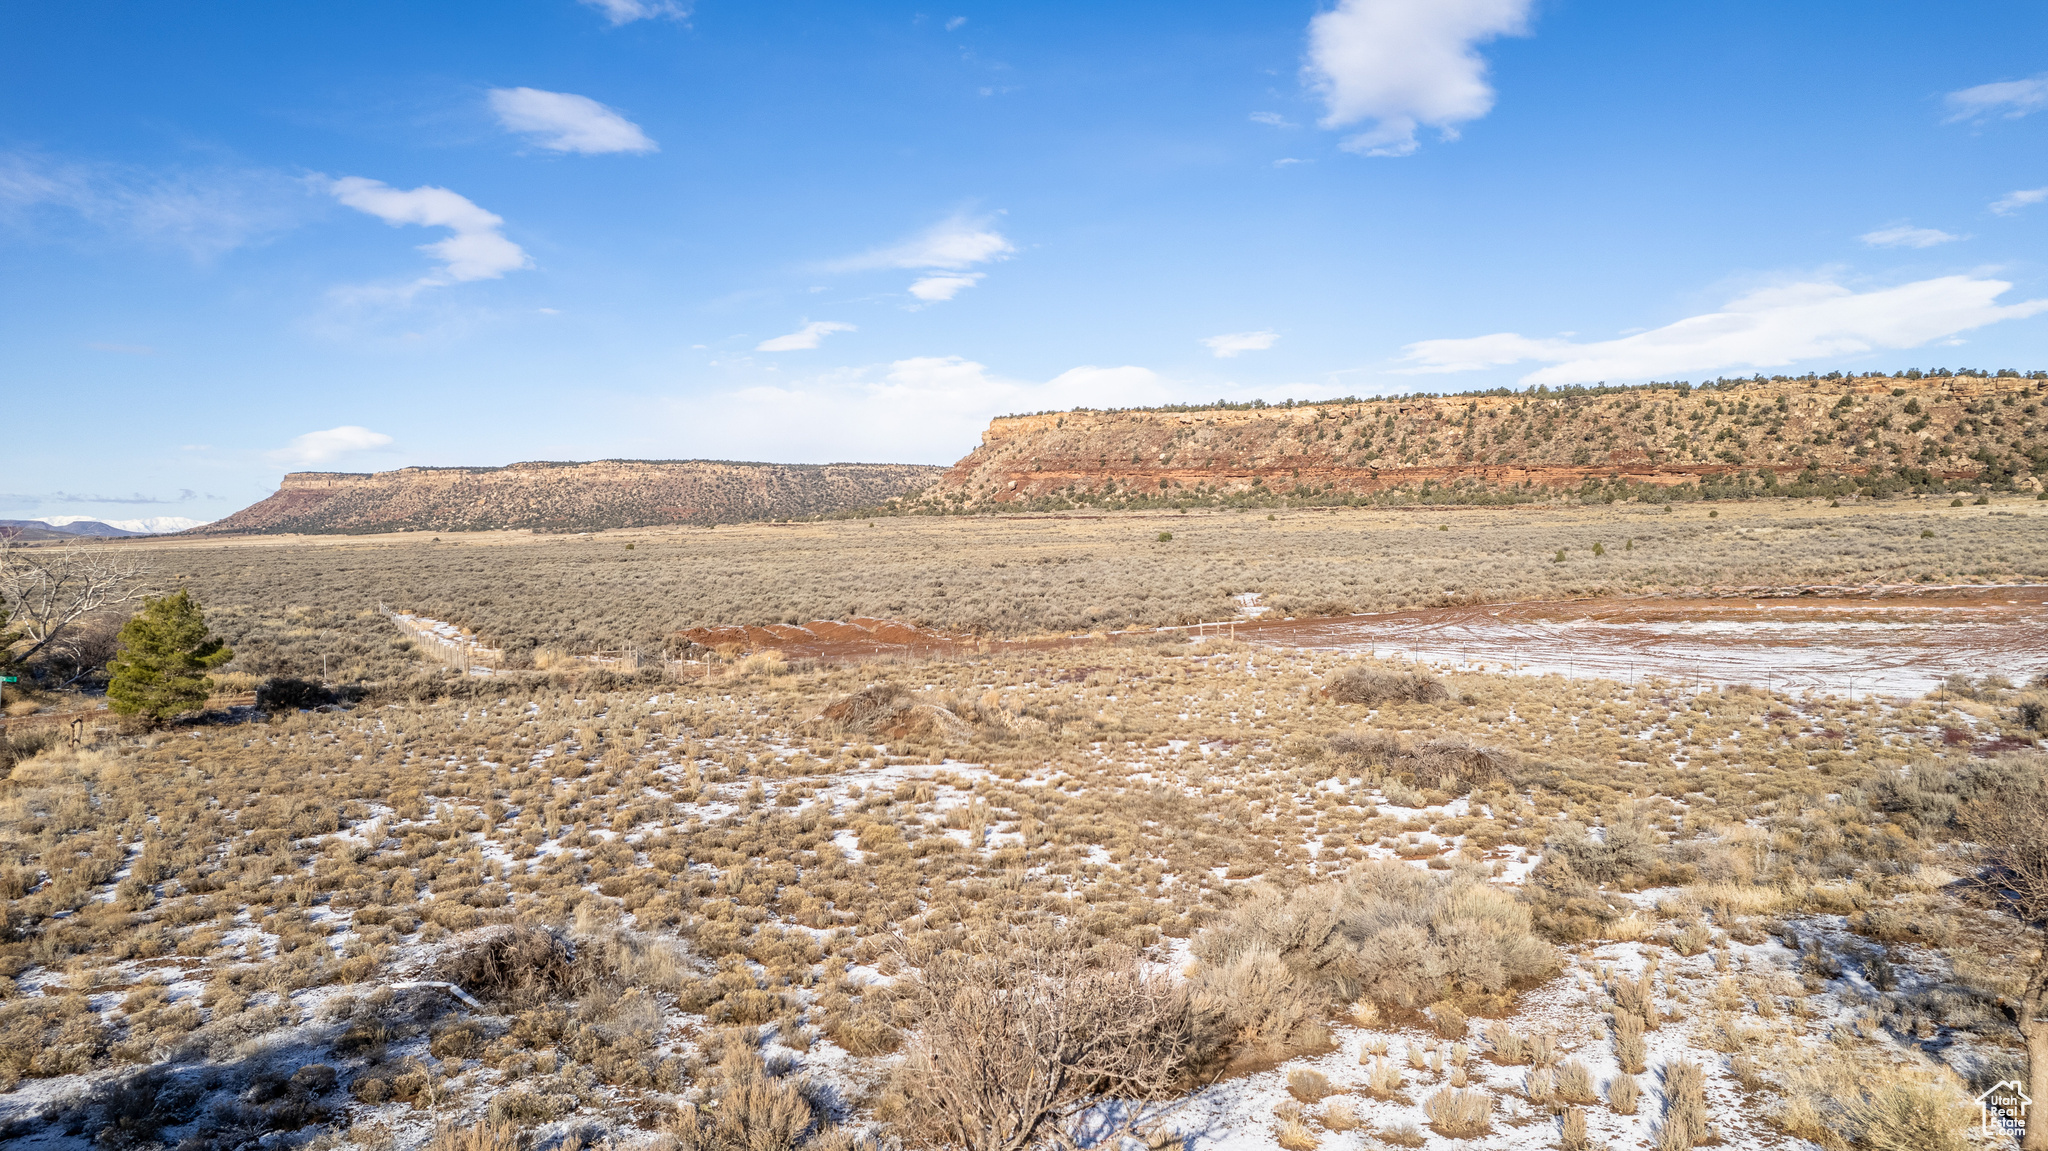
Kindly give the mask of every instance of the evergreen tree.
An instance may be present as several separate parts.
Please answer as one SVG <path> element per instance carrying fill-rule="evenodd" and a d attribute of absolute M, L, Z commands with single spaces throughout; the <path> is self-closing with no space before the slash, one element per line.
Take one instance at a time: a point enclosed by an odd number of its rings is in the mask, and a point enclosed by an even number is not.
<path fill-rule="evenodd" d="M 202 673 L 226 662 L 234 655 L 219 639 L 209 636 L 200 608 L 183 588 L 175 594 L 146 600 L 142 609 L 124 625 L 119 635 L 120 651 L 108 665 L 111 676 L 108 693 L 111 709 L 120 714 L 142 714 L 157 723 L 203 704 L 212 692 L 212 681 Z"/>

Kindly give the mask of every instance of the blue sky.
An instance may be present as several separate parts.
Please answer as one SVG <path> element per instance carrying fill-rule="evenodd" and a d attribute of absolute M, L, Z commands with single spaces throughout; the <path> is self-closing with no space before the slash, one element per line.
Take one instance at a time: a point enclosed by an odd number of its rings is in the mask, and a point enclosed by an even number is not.
<path fill-rule="evenodd" d="M 2048 8 L 2033 2 L 1658 5 L 1531 0 L 953 5 L 501 0 L 483 3 L 9 5 L 0 15 L 0 355 L 10 429 L 0 515 L 218 516 L 267 495 L 283 472 L 616 457 L 950 462 L 972 448 L 988 416 L 1018 410 L 1917 366 L 2048 368 Z"/>

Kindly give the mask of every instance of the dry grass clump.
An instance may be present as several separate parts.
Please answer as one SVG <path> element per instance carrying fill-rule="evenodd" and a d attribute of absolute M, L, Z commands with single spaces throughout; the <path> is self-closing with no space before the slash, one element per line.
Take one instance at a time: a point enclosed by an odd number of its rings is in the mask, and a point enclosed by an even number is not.
<path fill-rule="evenodd" d="M 1368 1094 L 1377 1099 L 1387 1100 L 1401 1097 L 1404 1085 L 1404 1075 L 1399 1064 L 1390 1059 L 1382 1057 L 1374 1060 L 1368 1068 L 1365 1089 Z"/>
<path fill-rule="evenodd" d="M 1377 1133 L 1378 1140 L 1391 1145 L 1410 1148 L 1423 1147 L 1427 1142 L 1427 1137 L 1411 1122 L 1404 1121 L 1385 1128 Z"/>
<path fill-rule="evenodd" d="M 1558 1097 L 1568 1103 L 1583 1104 L 1597 1101 L 1591 1073 L 1581 1060 L 1574 1058 L 1564 1062 L 1557 1067 L 1555 1087 Z"/>
<path fill-rule="evenodd" d="M 1232 982 L 1253 967 L 1280 966 L 1321 1009 L 1362 997 L 1410 1009 L 1459 993 L 1500 994 L 1544 978 L 1558 968 L 1556 952 L 1530 935 L 1527 912 L 1510 895 L 1470 875 L 1438 876 L 1391 863 L 1358 867 L 1342 882 L 1310 885 L 1285 893 L 1260 885 L 1221 922 L 1197 938 L 1191 951 L 1202 963 L 1195 976 L 1197 986 L 1229 1001 L 1238 998 Z"/>
<path fill-rule="evenodd" d="M 1337 1090 L 1321 1072 L 1304 1068 L 1298 1068 L 1289 1072 L 1287 1079 L 1288 1092 L 1296 1099 L 1304 1104 L 1313 1104 L 1332 1094 Z"/>
<path fill-rule="evenodd" d="M 1624 1073 L 1630 1075 L 1641 1074 L 1647 1068 L 1645 1063 L 1647 1050 L 1642 1016 L 1619 1005 L 1613 1017 L 1613 1043 L 1616 1057 Z M 1633 981 L 1626 981 L 1623 986 L 1641 986 Z"/>
<path fill-rule="evenodd" d="M 467 1126 L 444 1124 L 438 1128 L 428 1147 L 429 1151 L 524 1151 L 532 1145 L 530 1137 L 509 1122 L 489 1118 Z"/>
<path fill-rule="evenodd" d="M 1328 1104 L 1322 1111 L 1321 1124 L 1330 1131 L 1341 1132 L 1358 1129 L 1365 1123 L 1358 1115 L 1353 1104 L 1348 1099 L 1338 1099 Z"/>
<path fill-rule="evenodd" d="M 1785 1098 L 1766 1115 L 1771 1124 L 1788 1134 L 1814 1142 L 1831 1151 L 1868 1147 L 1889 1151 L 1959 1151 L 1972 1144 L 1967 1135 L 1978 1124 L 1979 1110 L 1953 1074 L 1927 1065 L 1899 1067 L 1883 1055 L 1838 1047 L 1818 1055 L 1792 1051 L 1786 1067 L 1788 1088 Z"/>
<path fill-rule="evenodd" d="M 1665 1064 L 1662 1070 L 1663 1092 L 1665 1100 L 1663 1120 L 1658 1139 L 1659 1151 L 1686 1151 L 1715 1137 L 1708 1116 L 1704 1091 L 1704 1073 L 1699 1064 L 1687 1059 Z"/>
<path fill-rule="evenodd" d="M 727 1042 L 725 1055 L 709 1073 L 710 1095 L 703 1105 L 684 1103 L 665 1129 L 681 1151 L 752 1151 L 756 1149 L 836 1148 L 846 1145 L 845 1136 L 829 1129 L 829 1116 L 822 1100 L 816 1101 L 803 1077 L 776 1073 L 748 1043 Z"/>
<path fill-rule="evenodd" d="M 1299 1119 L 1285 1121 L 1276 1136 L 1276 1141 L 1287 1151 L 1314 1151 L 1320 1141 L 1312 1129 Z"/>
<path fill-rule="evenodd" d="M 1560 1147 L 1565 1151 L 1589 1151 L 1591 1145 L 1586 1114 L 1582 1108 L 1571 1107 L 1566 1109 L 1561 1119 L 1560 1132 Z"/>
<path fill-rule="evenodd" d="M 1497 1063 L 1509 1066 L 1519 1065 L 1529 1062 L 1528 1047 L 1522 1036 L 1506 1021 L 1495 1021 L 1488 1024 L 1485 1032 L 1490 1057 Z"/>
<path fill-rule="evenodd" d="M 1633 1075 L 1625 1073 L 1617 1076 L 1608 1086 L 1608 1101 L 1611 1108 L 1617 1115 L 1633 1115 L 1637 1111 L 1639 1096 L 1639 1088 Z"/>
<path fill-rule="evenodd" d="M 1470 1138 L 1489 1132 L 1494 1104 L 1492 1097 L 1484 1092 L 1472 1089 L 1442 1088 L 1428 1096 L 1424 1103 L 1424 1112 L 1433 1130 L 1447 1138 Z"/>

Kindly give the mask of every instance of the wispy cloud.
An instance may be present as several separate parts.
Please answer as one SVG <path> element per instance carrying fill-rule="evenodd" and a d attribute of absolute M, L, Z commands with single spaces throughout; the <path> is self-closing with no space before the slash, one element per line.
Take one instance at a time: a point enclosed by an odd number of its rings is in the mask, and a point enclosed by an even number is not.
<path fill-rule="evenodd" d="M 1996 115 L 2006 118 L 2018 118 L 2048 107 L 2048 73 L 2021 80 L 1989 83 L 1948 93 L 1945 101 L 1951 113 L 1946 122 L 1974 120 Z"/>
<path fill-rule="evenodd" d="M 2009 216 L 2024 207 L 2048 200 L 2048 187 L 2013 191 L 1992 203 L 1989 208 L 1996 214 Z"/>
<path fill-rule="evenodd" d="M 1216 358 L 1233 358 L 1244 352 L 1270 349 L 1278 338 L 1277 332 L 1269 330 L 1225 334 L 1204 338 L 1198 341 L 1209 349 Z"/>
<path fill-rule="evenodd" d="M 1374 156 L 1406 156 L 1417 150 L 1416 130 L 1423 125 L 1435 128 L 1447 139 L 1456 139 L 1457 125 L 1487 115 L 1495 99 L 1477 46 L 1498 37 L 1526 35 L 1532 0 L 1341 0 L 1335 7 L 1311 18 L 1305 77 L 1325 102 L 1324 128 L 1342 128 L 1370 120 L 1371 126 L 1341 142 L 1345 149 Z"/>
<path fill-rule="evenodd" d="M 286 447 L 265 453 L 273 462 L 289 465 L 304 466 L 328 463 L 344 457 L 385 447 L 393 443 L 393 437 L 360 426 L 346 425 L 302 434 L 293 438 Z"/>
<path fill-rule="evenodd" d="M 658 19 L 684 20 L 690 15 L 691 5 L 673 0 L 579 0 L 585 5 L 599 10 L 605 15 L 611 26 L 616 27 L 639 20 Z"/>
<path fill-rule="evenodd" d="M 985 274 L 967 271 L 975 265 L 1005 260 L 1018 251 L 1013 243 L 993 227 L 993 217 L 954 215 L 904 241 L 825 265 L 827 271 L 853 271 L 886 268 L 919 270 L 934 273 L 914 281 L 909 292 L 922 302 L 946 301 L 980 281 Z"/>
<path fill-rule="evenodd" d="M 1903 247 L 1920 249 L 1960 240 L 1967 237 L 1931 228 L 1920 228 L 1901 223 L 1884 227 L 1864 234 L 1858 238 L 1865 244 L 1874 247 Z"/>
<path fill-rule="evenodd" d="M 928 302 L 950 301 L 960 291 L 973 286 L 985 277 L 983 273 L 943 273 L 922 278 L 913 282 L 908 290 L 917 299 Z"/>
<path fill-rule="evenodd" d="M 992 218 L 955 215 L 904 241 L 832 263 L 829 267 L 838 270 L 858 270 L 882 268 L 963 270 L 980 263 L 1005 259 L 1017 251 L 1013 244 L 991 226 Z"/>
<path fill-rule="evenodd" d="M 1528 384 L 1564 384 L 1641 379 L 1727 369 L 1779 367 L 1804 360 L 1914 347 L 2003 320 L 2024 318 L 2048 311 L 2048 298 L 2001 305 L 1996 299 L 2013 287 L 2009 282 L 1955 275 L 1859 293 L 1829 281 L 1798 283 L 1755 291 L 1731 301 L 1720 310 L 1614 340 L 1584 342 L 1501 333 L 1473 338 L 1420 341 L 1404 348 L 1405 373 L 1460 372 L 1533 361 L 1552 364 L 1522 377 Z"/>
<path fill-rule="evenodd" d="M 585 96 L 521 87 L 489 90 L 488 100 L 502 127 L 511 132 L 527 135 L 541 147 L 556 151 L 589 154 L 654 152 L 659 147 L 636 125 L 615 110 Z"/>
<path fill-rule="evenodd" d="M 1278 113 L 1263 111 L 1251 113 L 1248 118 L 1252 122 L 1269 126 L 1288 128 L 1299 127 Z"/>
<path fill-rule="evenodd" d="M 198 493 L 191 489 L 181 489 L 176 497 L 149 496 L 138 492 L 127 496 L 112 496 L 58 491 L 34 494 L 24 493 L 0 493 L 0 502 L 23 505 L 62 504 L 69 505 L 88 504 L 137 505 L 175 505 L 199 499 Z"/>
<path fill-rule="evenodd" d="M 414 288 L 503 277 L 504 273 L 532 266 L 526 252 L 502 234 L 503 219 L 449 189 L 427 185 L 410 190 L 395 189 L 375 180 L 352 176 L 331 181 L 328 189 L 340 203 L 380 219 L 393 226 L 412 225 L 449 228 L 453 235 L 418 247 L 443 263 L 442 270 L 415 281 Z"/>
<path fill-rule="evenodd" d="M 38 233 L 62 236 L 67 221 L 144 244 L 183 250 L 196 260 L 209 261 L 237 248 L 262 241 L 300 225 L 313 211 L 305 184 L 281 173 L 259 169 L 152 170 L 134 167 L 67 161 L 31 153 L 0 153 L 0 222 Z"/>
<path fill-rule="evenodd" d="M 756 347 L 757 351 L 777 352 L 814 349 L 819 347 L 824 337 L 835 332 L 856 330 L 856 325 L 835 321 L 814 321 L 805 324 L 798 331 L 763 341 Z"/>

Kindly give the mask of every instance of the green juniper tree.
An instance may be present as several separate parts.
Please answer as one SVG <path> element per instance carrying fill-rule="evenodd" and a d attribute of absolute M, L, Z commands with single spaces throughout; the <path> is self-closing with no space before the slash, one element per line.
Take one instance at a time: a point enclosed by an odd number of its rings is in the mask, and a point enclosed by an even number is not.
<path fill-rule="evenodd" d="M 209 635 L 200 608 L 182 588 L 175 594 L 146 600 L 142 609 L 119 632 L 120 653 L 108 664 L 111 675 L 108 692 L 111 710 L 124 715 L 141 714 L 159 723 L 179 713 L 202 705 L 212 692 L 212 681 L 202 673 L 229 661 L 234 653 L 220 640 Z"/>

